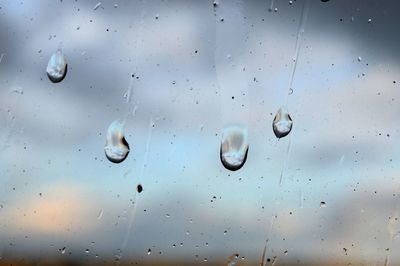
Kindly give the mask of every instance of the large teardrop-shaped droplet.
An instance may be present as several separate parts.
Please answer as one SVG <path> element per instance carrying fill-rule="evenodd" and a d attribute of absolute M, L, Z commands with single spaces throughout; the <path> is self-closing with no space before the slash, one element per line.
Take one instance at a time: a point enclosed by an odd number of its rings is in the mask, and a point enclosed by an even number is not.
<path fill-rule="evenodd" d="M 224 128 L 222 138 L 220 150 L 220 158 L 223 165 L 226 169 L 233 171 L 239 170 L 246 162 L 249 145 L 248 142 L 248 135 L 246 127 L 238 125 L 231 125 Z"/>
<path fill-rule="evenodd" d="M 277 138 L 282 138 L 288 135 L 290 132 L 292 128 L 293 122 L 289 114 L 286 109 L 287 108 L 281 107 L 276 114 L 272 124 L 274 133 Z"/>
<path fill-rule="evenodd" d="M 67 63 L 64 55 L 61 50 L 62 49 L 58 49 L 57 51 L 53 53 L 48 62 L 48 64 L 46 70 L 48 78 L 54 83 L 56 83 L 60 82 L 65 78 L 67 71 Z"/>
<path fill-rule="evenodd" d="M 108 160 L 114 163 L 120 163 L 125 160 L 128 155 L 130 150 L 129 145 L 126 140 L 124 136 L 124 123 L 118 120 L 111 123 L 108 129 L 107 133 L 107 137 L 106 144 L 104 148 L 106 156 Z"/>

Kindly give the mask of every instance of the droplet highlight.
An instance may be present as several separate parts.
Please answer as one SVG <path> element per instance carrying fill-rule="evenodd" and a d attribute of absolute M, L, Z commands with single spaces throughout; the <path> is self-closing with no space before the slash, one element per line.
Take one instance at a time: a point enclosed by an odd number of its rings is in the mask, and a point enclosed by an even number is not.
<path fill-rule="evenodd" d="M 114 163 L 120 163 L 125 160 L 128 155 L 130 150 L 129 145 L 126 140 L 124 136 L 124 123 L 118 120 L 113 121 L 108 128 L 107 135 L 106 144 L 104 148 L 106 157 L 110 161 Z"/>
<path fill-rule="evenodd" d="M 289 114 L 285 108 L 281 107 L 277 112 L 274 118 L 272 126 L 273 126 L 273 131 L 276 137 L 278 138 L 282 138 L 286 136 L 290 133 L 292 128 L 293 122 Z"/>
<path fill-rule="evenodd" d="M 220 158 L 223 165 L 226 169 L 233 171 L 239 170 L 245 164 L 247 157 L 249 145 L 248 142 L 248 135 L 247 128 L 243 126 L 237 125 L 231 125 L 224 128 L 222 136 L 220 151 Z"/>
<path fill-rule="evenodd" d="M 67 73 L 67 62 L 64 55 L 61 50 L 62 49 L 58 49 L 57 51 L 53 53 L 48 62 L 48 64 L 46 70 L 48 78 L 54 83 L 57 83 L 62 81 L 65 77 Z"/>

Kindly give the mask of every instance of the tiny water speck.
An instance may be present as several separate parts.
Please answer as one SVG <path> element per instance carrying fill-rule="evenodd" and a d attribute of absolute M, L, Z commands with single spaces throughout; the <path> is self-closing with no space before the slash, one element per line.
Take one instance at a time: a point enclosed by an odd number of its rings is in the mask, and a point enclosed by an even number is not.
<path fill-rule="evenodd" d="M 143 188 L 141 184 L 138 184 L 137 187 L 137 192 L 140 193 L 143 191 Z"/>
<path fill-rule="evenodd" d="M 61 50 L 62 49 L 58 49 L 57 51 L 53 53 L 48 62 L 46 70 L 48 78 L 54 83 L 56 83 L 60 82 L 65 78 L 67 71 L 67 62 L 64 55 Z"/>
<path fill-rule="evenodd" d="M 129 145 L 126 140 L 124 136 L 124 123 L 119 120 L 115 120 L 115 121 L 111 123 L 108 129 L 107 134 L 106 144 L 104 148 L 106 156 L 108 160 L 114 163 L 120 163 L 125 160 L 128 155 L 130 150 Z"/>
<path fill-rule="evenodd" d="M 249 145 L 248 142 L 248 135 L 247 128 L 243 126 L 239 125 L 230 125 L 225 127 L 222 134 L 222 138 L 220 150 L 220 159 L 224 167 L 229 170 L 234 171 L 238 170 L 245 164 L 247 157 Z"/>
<path fill-rule="evenodd" d="M 293 122 L 289 114 L 286 109 L 287 108 L 281 107 L 277 112 L 275 116 L 272 124 L 274 133 L 277 138 L 282 138 L 286 136 L 290 133 L 292 128 Z"/>

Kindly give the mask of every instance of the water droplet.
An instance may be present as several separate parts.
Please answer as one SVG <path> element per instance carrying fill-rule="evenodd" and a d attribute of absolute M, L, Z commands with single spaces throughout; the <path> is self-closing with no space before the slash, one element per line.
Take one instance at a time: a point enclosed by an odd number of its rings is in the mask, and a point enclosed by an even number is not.
<path fill-rule="evenodd" d="M 90 252 L 89 248 L 88 250 L 87 248 L 85 251 L 86 254 L 89 254 Z"/>
<path fill-rule="evenodd" d="M 147 252 L 148 255 L 152 254 L 151 253 L 151 249 L 149 248 Z"/>
<path fill-rule="evenodd" d="M 130 150 L 129 145 L 125 139 L 124 134 L 124 123 L 116 119 L 115 121 L 111 123 L 108 129 L 107 133 L 107 137 L 106 144 L 104 148 L 106 156 L 108 160 L 114 163 L 120 163 L 125 160 L 128 155 Z"/>
<path fill-rule="evenodd" d="M 278 10 L 278 8 L 276 6 L 274 9 L 274 12 L 277 12 Z"/>
<path fill-rule="evenodd" d="M 290 88 L 288 94 L 291 95 L 293 94 L 293 90 L 294 89 Z"/>
<path fill-rule="evenodd" d="M 65 78 L 67 71 L 67 63 L 64 55 L 61 50 L 62 49 L 58 49 L 57 51 L 53 53 L 48 62 L 48 64 L 46 70 L 48 78 L 54 83 L 56 83 L 60 82 Z"/>
<path fill-rule="evenodd" d="M 368 23 L 371 23 L 372 21 L 372 19 L 370 17 L 368 20 Z"/>
<path fill-rule="evenodd" d="M 320 206 L 321 208 L 325 207 L 326 203 L 327 202 L 322 201 L 320 202 Z"/>
<path fill-rule="evenodd" d="M 330 0 L 321 0 L 321 2 L 328 2 Z"/>
<path fill-rule="evenodd" d="M 290 0 L 289 3 L 289 5 L 292 5 L 293 3 L 294 2 Z"/>
<path fill-rule="evenodd" d="M 290 132 L 292 128 L 293 122 L 291 118 L 286 109 L 287 108 L 281 107 L 278 111 L 274 118 L 273 123 L 273 129 L 274 133 L 277 138 L 282 138 L 288 135 Z"/>
<path fill-rule="evenodd" d="M 246 162 L 249 145 L 248 142 L 248 135 L 247 130 L 244 126 L 236 125 L 231 125 L 226 127 L 223 131 L 220 152 L 220 158 L 223 165 L 226 169 L 233 171 L 239 170 L 244 164 Z"/>
<path fill-rule="evenodd" d="M 230 255 L 227 259 L 227 266 L 232 266 L 236 265 L 236 262 L 237 264 L 239 258 L 239 254 L 237 253 Z"/>
<path fill-rule="evenodd" d="M 62 247 L 64 248 L 60 249 L 61 254 L 65 254 L 66 250 L 66 247 Z"/>
<path fill-rule="evenodd" d="M 137 192 L 140 193 L 143 191 L 143 188 L 141 184 L 138 184 L 137 187 Z"/>
<path fill-rule="evenodd" d="M 361 62 L 362 61 L 362 57 L 360 56 L 358 56 L 358 62 Z"/>

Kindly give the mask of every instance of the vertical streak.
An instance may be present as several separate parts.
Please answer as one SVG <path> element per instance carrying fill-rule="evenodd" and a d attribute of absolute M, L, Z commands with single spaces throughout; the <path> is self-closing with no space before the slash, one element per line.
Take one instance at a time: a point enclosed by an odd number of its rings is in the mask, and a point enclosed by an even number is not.
<path fill-rule="evenodd" d="M 4 54 L 3 52 L 0 56 L 0 64 L 4 56 Z"/>
<path fill-rule="evenodd" d="M 268 10 L 271 11 L 273 11 L 274 7 L 275 0 L 271 0 L 270 6 Z"/>
<path fill-rule="evenodd" d="M 215 37 L 214 64 L 217 87 L 219 91 L 221 118 L 223 124 L 247 124 L 249 120 L 249 93 L 246 75 L 245 59 L 244 59 L 246 43 L 248 36 L 246 25 L 243 12 L 244 4 L 242 0 L 234 1 L 221 1 L 217 4 L 213 6 L 213 11 L 215 23 Z"/>
<path fill-rule="evenodd" d="M 292 64 L 292 70 L 290 76 L 289 82 L 286 95 L 285 98 L 285 102 L 284 106 L 287 110 L 288 100 L 288 96 L 290 95 L 290 91 L 292 88 L 295 73 L 299 56 L 300 47 L 301 47 L 302 36 L 305 30 L 304 29 L 306 21 L 308 16 L 309 4 L 309 0 L 305 0 L 305 1 L 302 8 L 301 15 L 301 19 L 299 25 L 298 32 L 296 38 L 295 51 L 294 60 Z M 283 174 L 287 164 L 288 159 L 291 149 L 291 135 L 290 133 L 289 138 L 288 145 L 285 156 L 284 162 L 282 166 L 280 178 L 279 185 L 282 185 Z"/>
<path fill-rule="evenodd" d="M 127 245 L 134 221 L 139 203 L 139 194 L 140 193 L 136 192 L 132 211 L 129 220 L 127 229 L 122 243 L 120 248 L 120 252 L 119 259 L 122 259 L 123 251 L 125 250 L 126 246 Z M 138 180 L 139 184 L 142 179 L 145 172 L 145 168 L 147 167 L 149 150 L 150 150 L 150 144 L 152 139 L 152 135 L 154 122 L 152 116 L 150 118 L 148 130 L 144 160 Z"/>
<path fill-rule="evenodd" d="M 260 265 L 262 266 L 266 265 L 266 253 L 267 247 L 269 240 L 269 238 L 271 234 L 273 229 L 274 221 L 275 216 L 274 215 L 271 217 L 270 226 L 270 227 L 267 233 L 267 237 L 265 243 L 265 244 L 262 255 Z"/>
<path fill-rule="evenodd" d="M 301 18 L 296 38 L 295 48 L 295 52 L 292 63 L 292 70 L 291 72 L 288 86 L 287 91 L 285 98 L 285 107 L 287 107 L 288 99 L 289 94 L 290 96 L 290 91 L 292 88 L 295 73 L 299 56 L 299 52 L 301 47 L 302 40 L 302 36 L 305 30 L 305 25 L 308 15 L 309 4 L 309 0 L 305 0 L 305 1 L 302 8 L 301 14 Z"/>
<path fill-rule="evenodd" d="M 139 197 L 139 193 L 137 191 L 134 198 L 133 207 L 130 207 L 131 210 L 127 228 L 121 244 L 119 249 L 118 260 L 115 262 L 118 266 L 123 256 L 123 253 L 128 243 L 132 228 L 135 218 L 138 206 Z M 135 40 L 134 59 L 137 61 L 136 59 L 139 53 L 139 48 L 142 41 L 142 36 L 144 23 L 145 11 L 145 6 L 143 0 L 139 0 L 141 9 L 140 14 L 140 19 L 138 32 L 136 42 Z M 127 119 L 130 115 L 134 116 L 138 107 L 136 99 L 135 104 L 131 104 L 133 89 L 133 83 L 135 78 L 133 74 L 130 79 L 129 85 L 127 90 L 124 95 L 124 98 L 126 98 L 126 102 L 128 105 L 128 110 L 125 116 Z M 153 120 L 151 115 L 149 125 L 144 162 L 138 179 L 139 183 L 144 174 L 144 170 L 147 164 L 150 143 L 151 141 Z M 139 72 L 138 71 L 138 64 L 135 65 L 135 73 Z M 132 24 L 131 22 L 128 24 Z"/>
<path fill-rule="evenodd" d="M 289 158 L 289 156 L 291 149 L 291 135 L 289 135 L 288 144 L 285 155 L 284 162 L 283 162 L 280 176 L 279 185 L 282 185 L 283 177 L 284 170 L 285 170 L 287 166 L 287 162 Z"/>
<path fill-rule="evenodd" d="M 389 266 L 389 257 L 390 256 L 386 255 L 385 262 L 384 266 L 385 264 L 385 266 Z"/>

